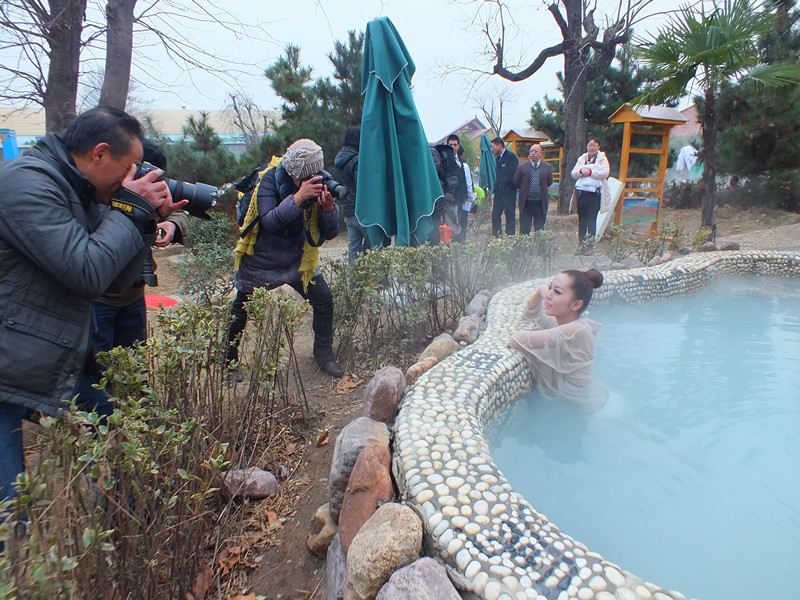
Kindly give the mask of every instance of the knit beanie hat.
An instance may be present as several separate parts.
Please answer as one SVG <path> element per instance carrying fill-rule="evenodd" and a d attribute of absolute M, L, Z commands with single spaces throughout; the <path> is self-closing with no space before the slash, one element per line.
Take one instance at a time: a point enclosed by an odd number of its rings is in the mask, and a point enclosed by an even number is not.
<path fill-rule="evenodd" d="M 281 162 L 281 164 L 287 173 L 294 179 L 304 180 L 316 174 L 323 169 L 323 151 L 316 143 L 309 139 L 299 139 L 289 146 Z"/>

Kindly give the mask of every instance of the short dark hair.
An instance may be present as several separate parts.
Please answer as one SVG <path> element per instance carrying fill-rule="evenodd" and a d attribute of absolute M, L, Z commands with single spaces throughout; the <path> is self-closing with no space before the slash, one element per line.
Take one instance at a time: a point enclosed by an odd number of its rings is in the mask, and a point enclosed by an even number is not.
<path fill-rule="evenodd" d="M 360 138 L 361 128 L 358 126 L 354 126 L 348 128 L 345 132 L 343 140 L 343 146 L 349 146 L 358 149 L 360 145 Z"/>
<path fill-rule="evenodd" d="M 92 149 L 99 143 L 108 143 L 113 158 L 118 158 L 128 152 L 133 138 L 143 139 L 142 127 L 137 119 L 121 110 L 108 106 L 101 105 L 84 112 L 77 116 L 67 128 L 61 138 L 67 150 L 72 154 L 82 154 Z"/>
<path fill-rule="evenodd" d="M 162 147 L 154 141 L 146 137 L 142 142 L 143 150 L 143 161 L 147 162 L 165 171 L 167 167 L 167 158 Z"/>
<path fill-rule="evenodd" d="M 459 136 L 453 133 L 452 133 L 448 135 L 447 140 L 448 145 L 451 140 L 455 140 L 460 146 L 460 141 Z"/>
<path fill-rule="evenodd" d="M 587 140 L 587 144 L 592 141 L 593 141 L 599 145 L 597 146 L 602 146 L 602 145 L 597 137 L 589 137 Z"/>
<path fill-rule="evenodd" d="M 505 146 L 504 140 L 500 137 L 498 136 L 491 140 L 491 144 L 492 143 L 498 144 L 503 147 Z"/>

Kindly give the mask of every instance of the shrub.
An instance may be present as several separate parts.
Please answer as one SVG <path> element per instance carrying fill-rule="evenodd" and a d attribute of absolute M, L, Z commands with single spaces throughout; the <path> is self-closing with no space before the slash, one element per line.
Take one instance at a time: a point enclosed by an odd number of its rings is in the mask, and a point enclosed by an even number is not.
<path fill-rule="evenodd" d="M 359 365 L 368 370 L 392 361 L 404 362 L 433 336 L 455 327 L 466 306 L 478 291 L 546 274 L 552 269 L 554 246 L 552 232 L 538 232 L 534 235 L 503 237 L 492 240 L 484 250 L 475 244 L 460 243 L 432 246 L 390 248 L 381 252 L 371 251 L 359 257 L 352 267 L 342 260 L 328 264 L 328 275 L 334 298 L 334 318 L 339 360 L 349 368 Z"/>
<path fill-rule="evenodd" d="M 232 251 L 237 239 L 232 232 L 235 228 L 235 222 L 222 213 L 210 213 L 211 220 L 191 219 L 185 242 L 187 253 L 178 265 L 178 278 L 181 285 L 181 291 L 207 303 L 217 301 L 231 292 L 233 288 L 233 273 L 234 257 Z"/>
<path fill-rule="evenodd" d="M 685 181 L 673 181 L 665 185 L 663 194 L 665 199 L 665 203 L 668 207 L 679 209 L 683 208 L 690 209 L 700 208 L 702 205 L 702 201 L 705 188 L 701 180 L 697 182 Z"/>
<path fill-rule="evenodd" d="M 244 536 L 243 507 L 219 495 L 221 469 L 257 466 L 280 472 L 275 446 L 281 432 L 308 412 L 291 347 L 302 312 L 292 299 L 283 299 L 262 290 L 254 294 L 249 306 L 254 335 L 242 341 L 242 368 L 251 375 L 245 385 L 232 390 L 225 380 L 227 305 L 187 305 L 158 313 L 161 334 L 134 348 L 116 348 L 100 359 L 108 366 L 105 381 L 113 387 L 115 410 L 106 423 L 73 405 L 66 409 L 62 418 L 43 417 L 34 432 L 36 451 L 29 456 L 27 470 L 17 480 L 18 497 L 8 509 L 25 521 L 15 529 L 13 518 L 0 525 L 0 537 L 6 544 L 0 556 L 0 597 L 27 600 L 63 598 L 126 598 L 153 599 L 190 597 L 199 574 L 208 572 L 216 583 L 225 573 L 213 556 L 223 550 L 223 540 Z"/>

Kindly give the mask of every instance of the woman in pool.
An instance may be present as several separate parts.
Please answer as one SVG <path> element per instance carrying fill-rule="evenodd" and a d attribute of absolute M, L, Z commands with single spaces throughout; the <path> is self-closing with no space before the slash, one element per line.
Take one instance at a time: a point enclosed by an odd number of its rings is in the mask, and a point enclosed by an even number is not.
<path fill-rule="evenodd" d="M 587 318 L 584 312 L 590 303 L 593 291 L 603 283 L 603 274 L 591 268 L 587 271 L 567 270 L 557 275 L 549 285 L 542 285 L 526 303 L 524 315 L 533 321 L 536 327 L 535 331 L 524 331 L 513 334 L 509 345 L 523 354 L 529 363 L 538 386 L 546 394 L 556 394 L 589 410 L 596 410 L 605 402 L 606 392 L 593 385 L 591 368 L 594 358 L 594 340 L 596 331 L 601 327 L 598 323 Z"/>

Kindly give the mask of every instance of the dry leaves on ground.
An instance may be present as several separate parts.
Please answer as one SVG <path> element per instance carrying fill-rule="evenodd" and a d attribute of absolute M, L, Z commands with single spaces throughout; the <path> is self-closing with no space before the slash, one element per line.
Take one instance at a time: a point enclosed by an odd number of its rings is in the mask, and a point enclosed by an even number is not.
<path fill-rule="evenodd" d="M 336 394 L 341 395 L 345 395 L 360 385 L 363 381 L 357 378 L 352 377 L 347 375 L 345 375 L 340 378 L 338 382 L 335 390 Z"/>

